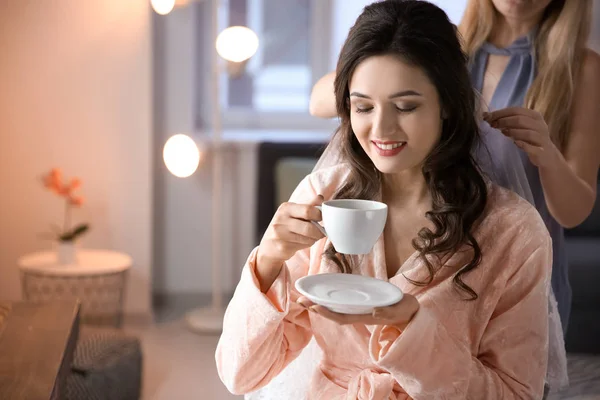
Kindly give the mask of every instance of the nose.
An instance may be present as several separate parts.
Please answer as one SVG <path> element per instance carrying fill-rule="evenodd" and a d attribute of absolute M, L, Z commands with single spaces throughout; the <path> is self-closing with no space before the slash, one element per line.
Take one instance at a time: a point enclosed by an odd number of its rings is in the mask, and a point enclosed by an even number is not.
<path fill-rule="evenodd" d="M 396 134 L 399 128 L 397 117 L 396 113 L 392 110 L 386 107 L 381 107 L 383 108 L 379 108 L 374 117 L 372 128 L 372 132 L 374 137 L 380 138 L 384 138 L 392 136 Z"/>

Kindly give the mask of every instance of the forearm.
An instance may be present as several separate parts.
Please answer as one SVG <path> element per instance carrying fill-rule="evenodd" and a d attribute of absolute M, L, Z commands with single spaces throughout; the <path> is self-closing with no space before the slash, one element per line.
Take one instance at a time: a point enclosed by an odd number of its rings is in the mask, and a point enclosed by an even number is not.
<path fill-rule="evenodd" d="M 334 88 L 335 72 L 331 72 L 319 79 L 312 89 L 310 100 L 309 109 L 310 115 L 321 118 L 335 118 L 337 115 L 335 100 Z"/>
<path fill-rule="evenodd" d="M 577 226 L 585 220 L 593 208 L 596 194 L 595 189 L 576 174 L 561 154 L 558 154 L 556 161 L 549 166 L 545 167 L 539 169 L 540 177 L 545 197 L 546 203 L 551 214 L 563 227 L 570 228 Z"/>
<path fill-rule="evenodd" d="M 266 260 L 261 255 L 260 246 L 257 251 L 257 260 L 255 270 L 256 277 L 258 281 L 260 289 L 262 293 L 266 293 L 279 275 L 284 264 L 284 261 L 272 260 Z"/>
<path fill-rule="evenodd" d="M 267 383 L 283 369 L 297 355 L 310 339 L 310 322 L 306 311 L 290 302 L 290 276 L 287 268 L 283 267 L 267 293 L 261 293 L 256 273 L 255 256 L 251 254 L 248 263 L 243 269 L 240 282 L 226 311 L 223 324 L 223 331 L 217 346 L 215 357 L 219 376 L 231 393 L 242 394 L 253 391 Z"/>

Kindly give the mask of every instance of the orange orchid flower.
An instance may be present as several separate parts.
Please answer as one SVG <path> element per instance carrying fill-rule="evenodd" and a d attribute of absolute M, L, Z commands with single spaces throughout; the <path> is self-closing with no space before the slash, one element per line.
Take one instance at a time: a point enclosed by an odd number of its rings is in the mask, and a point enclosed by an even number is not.
<path fill-rule="evenodd" d="M 81 187 L 82 183 L 80 179 L 76 177 L 72 178 L 68 184 L 63 184 L 63 178 L 62 171 L 58 168 L 53 168 L 43 179 L 44 186 L 49 190 L 54 193 L 62 197 L 68 198 L 72 197 L 73 191 Z"/>
<path fill-rule="evenodd" d="M 51 191 L 56 191 L 56 187 L 53 181 L 49 175 L 45 176 L 44 175 L 43 182 L 45 187 Z"/>
<path fill-rule="evenodd" d="M 45 176 L 44 175 L 43 182 L 45 187 L 52 192 L 59 194 L 61 185 L 59 175 L 55 170 L 52 170 L 52 171 Z"/>
<path fill-rule="evenodd" d="M 60 186 L 62 183 L 62 170 L 58 168 L 53 168 L 50 172 L 49 176 L 51 181 L 57 186 Z"/>
<path fill-rule="evenodd" d="M 84 197 L 80 196 L 70 196 L 69 199 L 68 198 L 70 204 L 74 206 L 79 207 L 83 205 L 85 200 Z"/>
<path fill-rule="evenodd" d="M 62 171 L 58 168 L 54 168 L 41 179 L 45 188 L 65 199 L 66 205 L 63 230 L 56 235 L 59 241 L 73 241 L 86 232 L 89 228 L 89 224 L 80 224 L 75 227 L 71 227 L 71 211 L 73 207 L 79 207 L 83 205 L 85 201 L 84 196 L 79 196 L 74 193 L 82 185 L 82 181 L 76 177 L 72 178 L 68 181 L 63 181 L 63 176 Z"/>
<path fill-rule="evenodd" d="M 80 179 L 76 177 L 71 179 L 70 186 L 71 190 L 74 190 L 80 187 L 82 183 Z"/>
<path fill-rule="evenodd" d="M 69 186 L 65 185 L 63 186 L 62 186 L 57 189 L 57 193 L 61 196 L 67 198 L 69 198 L 71 194 L 71 189 Z"/>
<path fill-rule="evenodd" d="M 60 179 L 62 176 L 62 170 L 59 168 L 52 168 L 50 172 L 50 176 L 56 177 Z"/>

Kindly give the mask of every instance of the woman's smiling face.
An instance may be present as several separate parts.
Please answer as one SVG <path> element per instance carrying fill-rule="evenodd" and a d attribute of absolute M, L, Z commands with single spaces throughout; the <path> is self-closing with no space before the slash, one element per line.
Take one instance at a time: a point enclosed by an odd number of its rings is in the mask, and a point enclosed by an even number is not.
<path fill-rule="evenodd" d="M 393 174 L 421 167 L 426 158 L 440 139 L 442 126 L 442 113 L 438 93 L 436 88 L 422 69 L 408 63 L 393 55 L 384 55 L 368 57 L 356 67 L 349 84 L 350 102 L 350 120 L 353 132 L 364 150 L 378 170 L 385 174 Z"/>

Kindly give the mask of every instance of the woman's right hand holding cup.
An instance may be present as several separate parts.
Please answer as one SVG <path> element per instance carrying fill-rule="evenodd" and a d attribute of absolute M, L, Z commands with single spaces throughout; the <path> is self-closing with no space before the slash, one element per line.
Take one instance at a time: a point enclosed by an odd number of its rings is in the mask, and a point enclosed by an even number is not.
<path fill-rule="evenodd" d="M 297 251 L 310 247 L 317 241 L 324 237 L 323 233 L 310 221 L 321 221 L 321 211 L 316 206 L 321 205 L 324 199 L 319 194 L 309 204 L 283 203 L 276 212 L 259 245 L 257 256 L 256 274 L 260 284 L 261 292 L 266 293 L 279 274 L 285 261 L 289 260 Z"/>

